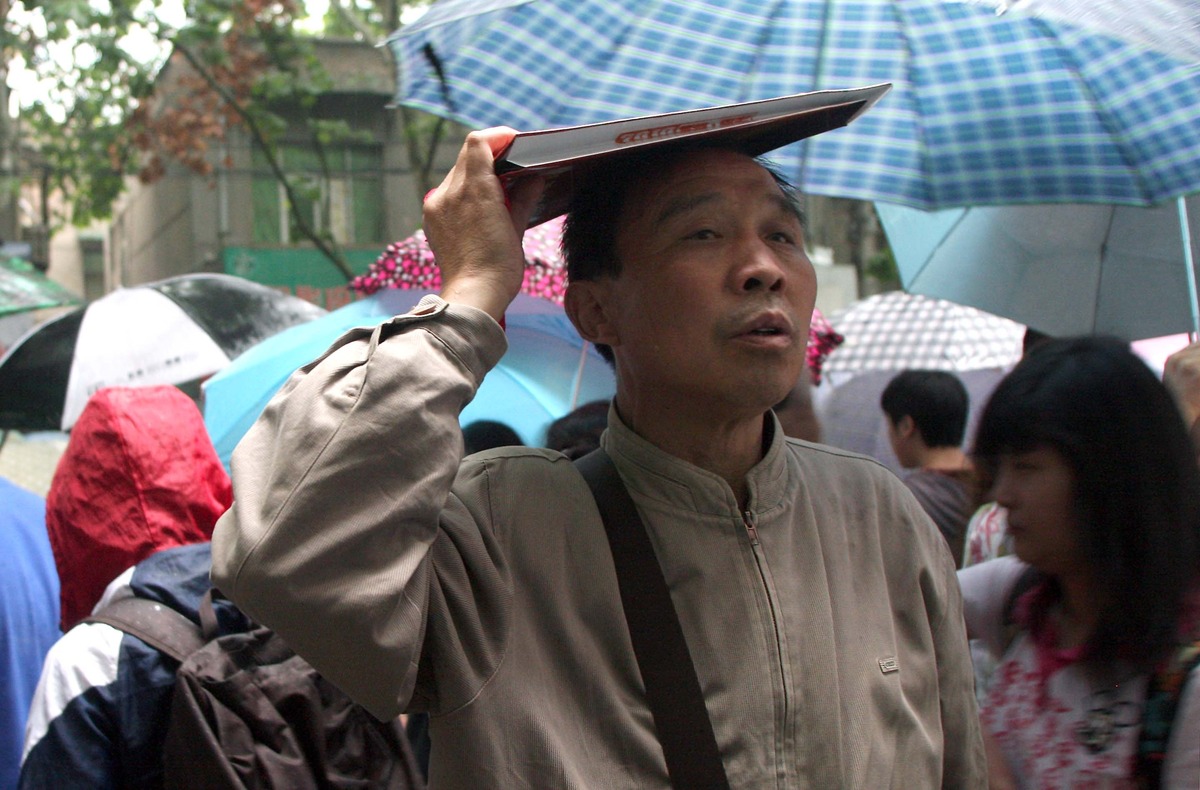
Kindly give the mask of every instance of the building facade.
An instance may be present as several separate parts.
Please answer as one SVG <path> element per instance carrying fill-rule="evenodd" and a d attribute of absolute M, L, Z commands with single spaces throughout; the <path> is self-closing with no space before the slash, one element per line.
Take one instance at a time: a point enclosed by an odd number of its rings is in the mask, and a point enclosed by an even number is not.
<path fill-rule="evenodd" d="M 204 176 L 173 164 L 159 180 L 145 185 L 134 180 L 115 208 L 109 232 L 105 282 L 108 290 L 192 272 L 225 272 L 287 290 L 329 308 L 348 302 L 347 276 L 304 235 L 290 207 L 292 202 L 314 230 L 329 233 L 354 274 L 363 272 L 389 242 L 409 236 L 421 224 L 422 179 L 411 157 L 402 113 L 389 105 L 395 88 L 392 67 L 387 51 L 357 40 L 314 40 L 316 55 L 332 79 L 332 86 L 309 112 L 320 119 L 345 123 L 351 133 L 317 148 L 299 108 L 276 109 L 289 123 L 274 150 L 292 188 L 291 195 L 274 173 L 266 154 L 245 129 L 234 126 L 212 154 L 213 174 Z M 448 125 L 428 176 L 436 183 L 452 163 L 463 132 Z M 168 96 L 174 69 L 185 70 L 187 65 L 173 60 L 158 77 Z"/>

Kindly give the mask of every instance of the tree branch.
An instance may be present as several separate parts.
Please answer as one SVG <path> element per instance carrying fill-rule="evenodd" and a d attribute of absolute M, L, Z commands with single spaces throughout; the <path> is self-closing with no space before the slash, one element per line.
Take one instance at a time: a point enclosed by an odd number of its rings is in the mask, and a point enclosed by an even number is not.
<path fill-rule="evenodd" d="M 378 46 L 379 43 L 377 34 L 350 9 L 344 5 L 345 0 L 330 0 L 331 5 L 337 14 L 352 28 L 367 41 L 373 45 Z"/>
<path fill-rule="evenodd" d="M 415 122 L 411 109 L 400 104 L 397 108 L 401 117 L 401 123 L 405 131 L 405 142 L 410 161 L 415 165 L 414 170 L 417 176 L 416 193 L 419 200 L 437 185 L 432 182 L 432 171 L 446 122 L 439 117 L 430 136 L 428 152 L 423 154 L 420 149 L 418 140 L 413 132 Z M 394 74 L 398 74 L 398 65 L 390 47 L 384 46 L 376 33 L 346 4 L 349 0 L 330 0 L 332 7 L 341 18 L 367 41 L 386 51 L 386 56 Z M 399 26 L 399 3 L 394 1 L 386 9 L 394 25 Z"/>
<path fill-rule="evenodd" d="M 253 117 L 225 87 L 221 85 L 188 47 L 177 41 L 172 41 L 173 47 L 182 53 L 192 67 L 218 95 L 228 105 L 233 108 L 263 152 L 271 171 L 282 185 L 288 200 L 289 212 L 303 235 L 310 240 L 338 269 L 348 282 L 354 277 L 354 273 L 336 246 L 316 232 L 309 221 L 299 210 L 299 202 L 292 184 L 279 162 L 273 147 Z"/>

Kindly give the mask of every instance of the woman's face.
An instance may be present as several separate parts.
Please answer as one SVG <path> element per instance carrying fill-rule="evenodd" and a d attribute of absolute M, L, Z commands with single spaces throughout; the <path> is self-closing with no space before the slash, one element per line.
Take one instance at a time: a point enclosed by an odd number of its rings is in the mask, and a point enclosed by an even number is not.
<path fill-rule="evenodd" d="M 1014 551 L 1020 559 L 1046 573 L 1061 577 L 1084 571 L 1085 561 L 1079 539 L 1079 520 L 1075 489 L 1075 474 L 1065 458 L 1056 450 L 1048 446 L 1041 446 L 1027 452 L 1001 454 L 999 458 L 992 493 L 994 499 L 1008 511 L 1007 521 Z"/>

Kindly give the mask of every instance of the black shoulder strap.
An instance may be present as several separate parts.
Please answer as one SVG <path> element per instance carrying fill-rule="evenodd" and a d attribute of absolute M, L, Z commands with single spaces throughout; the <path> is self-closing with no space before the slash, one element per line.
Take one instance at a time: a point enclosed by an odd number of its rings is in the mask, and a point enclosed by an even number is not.
<path fill-rule="evenodd" d="M 181 662 L 207 642 L 201 628 L 186 617 L 165 604 L 140 598 L 134 597 L 115 601 L 83 621 L 104 623 L 132 635 Z"/>
<path fill-rule="evenodd" d="M 1179 647 L 1167 663 L 1149 677 L 1134 765 L 1134 779 L 1138 788 L 1158 788 L 1162 786 L 1162 774 L 1177 708 L 1191 675 L 1200 665 L 1200 640 Z"/>
<path fill-rule="evenodd" d="M 696 672 L 662 570 L 636 508 L 613 463 L 602 448 L 574 462 L 592 490 L 605 526 L 615 565 L 622 602 L 632 642 L 673 788 L 729 788 Z"/>

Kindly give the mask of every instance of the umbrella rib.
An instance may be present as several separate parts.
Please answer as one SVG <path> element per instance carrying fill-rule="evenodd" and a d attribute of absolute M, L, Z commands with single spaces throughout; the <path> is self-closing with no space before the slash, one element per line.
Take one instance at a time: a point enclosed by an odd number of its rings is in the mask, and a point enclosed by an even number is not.
<path fill-rule="evenodd" d="M 436 77 L 442 99 L 452 117 L 459 115 L 457 106 L 453 99 L 450 89 L 448 78 L 441 59 L 438 55 L 432 43 L 427 41 L 422 48 L 422 53 Z"/>
<path fill-rule="evenodd" d="M 750 86 L 754 84 L 756 77 L 761 75 L 760 65 L 767 49 L 765 45 L 770 39 L 775 24 L 768 24 L 763 26 L 755 47 L 755 55 L 754 62 L 747 71 L 743 89 L 736 101 L 745 101 L 755 98 Z M 771 12 L 768 17 L 771 23 L 775 23 L 781 13 L 781 9 L 787 0 L 776 0 L 771 7 Z"/>
<path fill-rule="evenodd" d="M 1100 243 L 1099 258 L 1099 264 L 1093 301 L 1092 332 L 1096 333 L 1105 273 L 1105 262 L 1110 239 L 1115 222 L 1116 214 L 1116 205 L 1110 207 L 1108 221 Z"/>
<path fill-rule="evenodd" d="M 940 251 L 942 247 L 954 232 L 966 219 L 971 208 L 968 207 L 963 209 L 961 214 L 955 221 L 951 228 L 946 231 L 938 241 L 934 248 L 925 259 L 915 274 L 910 280 L 910 284 L 906 288 L 913 287 L 917 280 L 930 264 Z"/>
<path fill-rule="evenodd" d="M 586 64 L 591 72 L 598 73 L 605 73 L 613 71 L 610 65 L 628 44 L 631 38 L 640 28 L 637 28 L 642 19 L 638 17 L 629 20 L 612 39 L 612 46 L 601 52 L 595 54 L 595 62 Z M 549 126 L 572 126 L 578 123 L 577 119 L 563 117 L 564 112 L 569 116 L 571 112 L 567 103 L 560 103 L 555 109 L 555 116 L 549 119 Z M 661 5 L 660 0 L 648 0 L 647 6 L 653 5 L 657 7 Z M 583 98 L 585 95 L 581 94 L 575 98 Z M 647 10 L 647 15 L 653 15 Z"/>
<path fill-rule="evenodd" d="M 922 121 L 924 115 L 921 109 L 921 101 L 915 77 L 915 54 L 911 39 L 903 22 L 901 4 L 897 3 L 891 6 L 895 19 L 898 36 L 903 42 L 907 56 L 904 62 L 904 66 L 908 83 L 911 87 L 911 100 L 914 106 L 913 124 L 916 129 L 915 136 L 921 143 L 918 147 L 921 171 L 930 176 L 932 172 L 929 151 L 925 138 L 925 130 Z M 934 179 L 928 177 L 924 179 L 926 192 L 922 205 L 917 207 L 927 210 L 940 207 L 940 201 L 936 194 L 930 194 L 935 191 L 933 185 Z"/>
<path fill-rule="evenodd" d="M 1028 18 L 1032 24 L 1040 28 L 1048 40 L 1054 42 L 1056 51 L 1063 60 L 1071 65 L 1070 74 L 1080 87 L 1081 92 L 1087 96 L 1093 110 L 1110 137 L 1132 179 L 1137 185 L 1143 205 L 1149 205 L 1151 193 L 1142 172 L 1136 165 L 1136 158 L 1130 155 L 1129 146 L 1126 141 L 1127 136 L 1114 124 L 1110 113 L 1104 110 L 1106 106 L 1099 101 L 1089 82 L 1084 78 L 1083 65 L 1062 42 L 1047 21 L 1039 17 L 1032 16 Z"/>
<path fill-rule="evenodd" d="M 825 45 L 828 34 L 830 18 L 832 10 L 833 0 L 826 0 L 823 11 L 820 35 L 816 51 L 816 65 L 813 75 L 813 89 L 821 90 L 825 67 Z M 796 184 L 801 191 L 806 191 L 806 174 L 811 145 L 811 140 L 803 141 L 804 154 L 799 157 L 799 169 Z"/>

